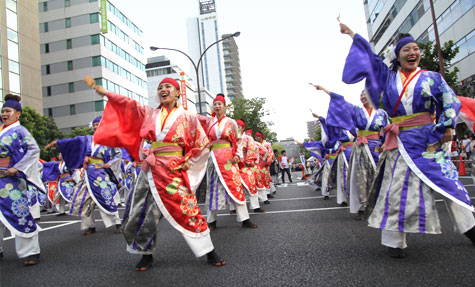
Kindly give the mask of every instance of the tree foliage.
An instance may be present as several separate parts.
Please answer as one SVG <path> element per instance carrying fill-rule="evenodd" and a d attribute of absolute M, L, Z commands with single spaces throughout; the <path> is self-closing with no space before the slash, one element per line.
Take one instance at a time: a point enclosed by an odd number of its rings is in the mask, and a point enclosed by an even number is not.
<path fill-rule="evenodd" d="M 262 120 L 263 116 L 270 114 L 268 110 L 264 108 L 266 102 L 266 98 L 254 98 L 250 99 L 238 98 L 233 99 L 231 104 L 228 105 L 227 110 L 228 116 L 236 120 L 243 118 L 246 123 L 246 128 L 250 128 L 254 131 L 260 131 L 265 135 L 266 141 L 271 142 L 277 142 L 277 134 L 269 128 L 274 124 L 271 122 L 266 122 Z"/>
<path fill-rule="evenodd" d="M 52 149 L 54 150 L 45 150 L 43 147 L 49 143 L 54 140 L 63 138 L 65 135 L 63 132 L 59 131 L 52 117 L 43 116 L 38 113 L 33 109 L 29 107 L 23 107 L 20 119 L 20 124 L 22 125 L 32 134 L 41 150 L 40 158 L 45 160 L 49 160 L 53 157 L 57 157 L 59 151 Z"/>
<path fill-rule="evenodd" d="M 451 62 L 459 52 L 459 48 L 455 46 L 454 42 L 451 40 L 444 43 L 441 47 L 441 52 L 443 57 L 443 61 L 445 69 L 445 77 L 446 81 L 451 88 L 458 94 L 459 94 L 457 83 L 458 82 L 457 75 L 459 69 L 456 67 L 449 69 Z M 424 43 L 418 43 L 421 50 L 421 56 L 420 67 L 427 70 L 431 71 L 440 72 L 439 58 L 438 54 L 437 45 L 430 41 Z"/>
<path fill-rule="evenodd" d="M 277 150 L 277 153 L 274 155 L 277 157 L 279 157 L 282 151 L 283 149 L 284 151 L 284 147 L 282 145 L 276 144 L 272 144 L 272 148 L 273 150 Z"/>
<path fill-rule="evenodd" d="M 93 135 L 93 131 L 91 128 L 85 127 L 81 127 L 83 128 L 74 128 L 71 132 L 70 134 L 66 135 L 66 138 L 70 138 L 78 136 L 91 135 Z"/>

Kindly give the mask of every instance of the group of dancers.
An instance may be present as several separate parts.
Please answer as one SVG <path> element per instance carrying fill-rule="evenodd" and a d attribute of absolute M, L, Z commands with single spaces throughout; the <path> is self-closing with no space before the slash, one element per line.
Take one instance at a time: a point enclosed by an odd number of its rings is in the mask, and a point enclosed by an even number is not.
<path fill-rule="evenodd" d="M 401 258 L 406 256 L 406 233 L 440 234 L 441 228 L 435 202 L 436 193 L 442 195 L 456 231 L 467 236 L 475 246 L 475 226 L 474 209 L 469 194 L 458 178 L 458 172 L 450 158 L 450 144 L 462 101 L 467 102 L 466 98 L 458 98 L 439 73 L 423 70 L 419 66 L 421 53 L 415 39 L 407 34 L 401 35 L 393 50 L 390 68 L 385 64 L 381 58 L 373 53 L 370 44 L 344 24 L 340 24 L 341 33 L 349 35 L 353 42 L 345 63 L 342 81 L 350 85 L 366 78 L 365 89 L 359 96 L 363 107 L 357 107 L 346 101 L 344 97 L 319 85 L 311 85 L 331 96 L 326 119 L 313 114 L 320 121 L 322 133 L 321 141 L 313 141 L 301 144 L 320 159 L 312 180 L 320 188 L 325 199 L 329 199 L 329 189 L 336 184 L 337 203 L 345 206 L 349 203 L 351 213 L 356 214 L 357 219 L 366 219 L 369 226 L 382 229 L 381 244 L 387 246 L 390 257 Z"/>
<path fill-rule="evenodd" d="M 246 203 L 246 196 L 254 213 L 266 213 L 259 203 L 269 203 L 268 198 L 276 191 L 270 176 L 269 168 L 274 159 L 273 149 L 261 132 L 247 129 L 243 118 L 236 121 L 225 116 L 226 104 L 224 95 L 219 94 L 214 98 L 212 117 L 193 114 L 179 104 L 180 84 L 171 78 L 163 79 L 156 90 L 161 105 L 157 108 L 141 105 L 132 99 L 106 91 L 102 86 L 95 86 L 88 77 L 84 80 L 93 87 L 98 94 L 109 99 L 102 118 L 95 118 L 92 123 L 93 135 L 54 140 L 44 148 L 58 147 L 60 154 L 59 161 L 40 162 L 38 146 L 27 130 L 18 123 L 21 112 L 21 104 L 16 96 L 8 95 L 2 110 L 3 127 L 0 136 L 2 146 L 0 183 L 1 187 L 0 202 L 1 236 L 6 226 L 15 236 L 17 254 L 27 267 L 39 263 L 38 222 L 40 215 L 39 206 L 49 202 L 59 210 L 59 215 L 66 214 L 65 208 L 66 202 L 70 207 L 68 214 L 81 217 L 81 229 L 86 236 L 96 232 L 94 214 L 97 207 L 106 228 L 115 226 L 117 233 L 122 233 L 127 243 L 127 252 L 143 255 L 135 268 L 139 271 L 148 270 L 153 262 L 153 254 L 156 248 L 159 222 L 163 217 L 177 230 L 181 232 L 185 241 L 197 257 L 207 255 L 207 261 L 214 266 L 222 266 L 227 263 L 215 252 L 209 231 L 217 228 L 217 211 L 229 208 L 243 228 L 258 228 L 250 219 Z M 195 193 L 205 176 L 207 217 L 202 216 Z M 124 216 L 120 219 L 118 209 L 121 204 L 125 206 Z M 3 236 L 0 240 L 0 248 L 3 244 Z"/>
<path fill-rule="evenodd" d="M 135 267 L 138 271 L 148 270 L 152 264 L 157 242 L 159 221 L 164 218 L 181 234 L 196 257 L 207 256 L 207 261 L 215 267 L 227 264 L 216 252 L 209 231 L 217 228 L 217 211 L 229 208 L 243 228 L 258 228 L 250 219 L 246 201 L 247 195 L 253 212 L 265 213 L 260 204 L 270 202 L 266 199 L 275 191 L 268 168 L 275 158 L 272 148 L 261 132 L 246 129 L 245 121 L 226 118 L 226 99 L 221 93 L 214 98 L 212 116 L 195 115 L 179 105 L 180 85 L 174 79 L 166 78 L 160 82 L 156 92 L 160 103 L 158 108 L 142 105 L 132 99 L 107 91 L 88 77 L 84 80 L 102 97 L 107 97 L 108 101 L 102 117 L 93 121 L 94 135 L 54 140 L 46 148 L 57 146 L 61 155 L 59 162 L 40 163 L 40 150 L 32 136 L 18 121 L 22 110 L 19 97 L 7 94 L 1 113 L 3 123 L 0 133 L 0 256 L 3 256 L 3 235 L 6 227 L 14 235 L 17 254 L 27 267 L 39 263 L 40 249 L 38 239 L 39 204 L 46 201 L 58 206 L 60 213 L 64 215 L 66 202 L 70 207 L 69 214 L 81 217 L 81 228 L 86 236 L 96 232 L 94 214 L 97 207 L 106 228 L 115 226 L 117 233 L 122 233 L 126 241 L 128 252 L 143 255 Z M 382 244 L 388 247 L 390 257 L 405 258 L 406 233 L 421 233 L 436 234 L 441 232 L 435 201 L 436 192 L 443 196 L 450 216 L 458 232 L 465 234 L 475 246 L 475 220 L 471 200 L 444 148 L 444 143 L 450 140 L 461 105 L 459 100 L 440 74 L 419 69 L 420 51 L 414 39 L 407 34 L 397 42 L 391 68 L 387 67 L 379 57 L 374 55 L 368 42 L 345 25 L 340 23 L 341 32 L 354 40 L 344 67 L 343 81 L 350 84 L 366 79 L 366 89 L 361 95 L 362 108 L 351 105 L 343 97 L 318 85 L 313 85 L 331 97 L 327 118 L 319 117 L 322 128 L 322 141 L 302 144 L 323 160 L 316 177 L 321 179 L 321 189 L 325 199 L 329 199 L 329 188 L 336 178 L 337 203 L 350 206 L 350 211 L 366 218 L 370 226 L 382 229 Z M 206 175 L 206 204 L 207 216 L 202 215 L 195 193 Z M 126 205 L 123 218 L 119 218 L 118 207 L 122 202 Z"/>

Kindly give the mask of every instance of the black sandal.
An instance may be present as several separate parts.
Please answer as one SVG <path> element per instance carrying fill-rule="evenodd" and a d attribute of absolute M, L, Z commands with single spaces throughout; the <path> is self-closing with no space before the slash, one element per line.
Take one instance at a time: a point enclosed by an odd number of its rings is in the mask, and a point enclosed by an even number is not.
<path fill-rule="evenodd" d="M 244 220 L 242 223 L 242 227 L 245 228 L 258 228 L 258 226 L 250 221 L 250 219 L 246 219 L 248 220 Z"/>
<path fill-rule="evenodd" d="M 207 254 L 207 262 L 215 267 L 219 267 L 223 266 L 227 264 L 227 262 L 223 260 L 218 256 L 214 250 Z"/>
<path fill-rule="evenodd" d="M 28 256 L 24 262 L 24 266 L 32 266 L 38 264 L 40 260 L 40 254 L 34 254 L 36 255 L 32 255 Z"/>
<path fill-rule="evenodd" d="M 153 256 L 151 255 L 143 255 L 141 259 L 137 264 L 135 267 L 135 270 L 138 271 L 146 271 L 152 266 L 153 262 Z"/>
<path fill-rule="evenodd" d="M 213 230 L 216 229 L 216 221 L 210 223 L 208 223 L 208 227 L 211 232 Z"/>
<path fill-rule="evenodd" d="M 96 228 L 91 228 L 87 229 L 87 230 L 83 232 L 83 235 L 91 235 L 91 234 L 96 232 Z"/>

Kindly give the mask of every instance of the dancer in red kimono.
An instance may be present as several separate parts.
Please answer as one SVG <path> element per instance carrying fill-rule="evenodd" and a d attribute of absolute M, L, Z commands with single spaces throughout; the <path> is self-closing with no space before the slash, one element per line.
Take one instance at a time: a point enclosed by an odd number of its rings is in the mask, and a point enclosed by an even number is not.
<path fill-rule="evenodd" d="M 241 178 L 238 164 L 243 157 L 241 142 L 241 136 L 236 121 L 225 116 L 226 104 L 224 95 L 218 94 L 213 102 L 213 112 L 212 117 L 198 115 L 201 123 L 206 132 L 211 143 L 210 151 L 210 159 L 207 166 L 207 182 L 206 205 L 208 209 L 207 218 L 208 223 L 211 230 L 216 228 L 217 211 L 226 209 L 228 203 L 232 202 L 236 208 L 237 221 L 242 223 L 242 227 L 253 228 L 258 228 L 255 224 L 250 221 L 245 199 L 243 186 L 241 182 Z"/>
<path fill-rule="evenodd" d="M 265 141 L 265 137 L 261 132 L 257 131 L 255 134 L 255 141 L 257 146 L 259 150 L 259 160 L 257 176 L 258 178 L 258 183 L 259 197 L 265 204 L 269 204 L 268 198 L 274 198 L 271 192 L 275 193 L 275 187 L 272 182 L 269 169 L 271 164 L 275 158 L 271 144 Z"/>
<path fill-rule="evenodd" d="M 205 218 L 202 216 L 195 197 L 195 191 L 204 175 L 208 153 L 207 147 L 209 141 L 197 118 L 176 102 L 180 96 L 180 86 L 174 79 L 164 78 L 156 90 L 161 105 L 155 109 L 149 106 L 143 106 L 134 100 L 108 91 L 100 86 L 95 86 L 97 93 L 108 98 L 108 103 L 104 111 L 103 119 L 94 138 L 95 142 L 110 146 L 125 147 L 134 160 L 139 161 L 144 157 L 142 168 L 136 182 L 129 213 L 124 216 L 123 231 L 129 253 L 141 254 L 142 258 L 136 266 L 136 271 L 145 271 L 151 266 L 156 246 L 159 220 L 163 217 L 181 234 L 197 258 L 207 254 L 207 261 L 214 266 L 221 266 L 227 264 L 215 253 Z M 151 141 L 151 147 L 144 156 L 141 150 L 144 140 Z"/>

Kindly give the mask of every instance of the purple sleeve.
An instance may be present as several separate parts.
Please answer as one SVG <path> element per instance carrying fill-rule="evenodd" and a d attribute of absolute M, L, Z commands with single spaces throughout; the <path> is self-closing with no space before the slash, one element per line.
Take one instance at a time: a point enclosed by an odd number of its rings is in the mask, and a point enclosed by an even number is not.
<path fill-rule="evenodd" d="M 53 181 L 57 180 L 60 174 L 59 167 L 59 163 L 61 163 L 57 161 L 53 161 L 51 162 L 45 162 L 43 165 L 42 181 L 44 182 L 49 181 Z"/>
<path fill-rule="evenodd" d="M 57 145 L 62 155 L 64 161 L 68 169 L 71 170 L 79 168 L 83 166 L 84 159 L 87 155 L 88 145 L 89 141 L 87 136 L 77 136 L 77 137 L 66 139 L 57 140 Z"/>
<path fill-rule="evenodd" d="M 325 156 L 325 149 L 323 145 L 320 141 L 314 141 L 312 142 L 304 142 L 303 144 L 304 148 L 311 152 L 314 156 L 321 158 Z"/>
<path fill-rule="evenodd" d="M 331 97 L 327 115 L 327 124 L 333 126 L 341 128 L 348 130 L 352 130 L 355 129 L 355 120 L 356 110 L 359 108 L 345 101 L 344 97 L 340 95 L 335 93 L 330 94 Z"/>
<path fill-rule="evenodd" d="M 379 107 L 380 96 L 385 88 L 389 73 L 389 69 L 379 56 L 374 54 L 370 44 L 364 38 L 357 34 L 356 34 L 345 63 L 342 79 L 344 83 L 351 84 L 356 83 L 366 78 L 366 82 L 365 86 L 369 94 L 369 98 L 374 107 Z"/>

